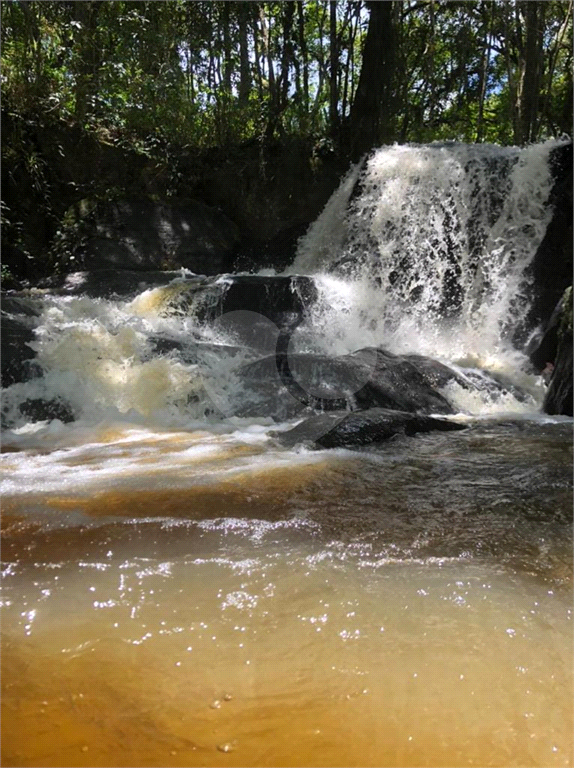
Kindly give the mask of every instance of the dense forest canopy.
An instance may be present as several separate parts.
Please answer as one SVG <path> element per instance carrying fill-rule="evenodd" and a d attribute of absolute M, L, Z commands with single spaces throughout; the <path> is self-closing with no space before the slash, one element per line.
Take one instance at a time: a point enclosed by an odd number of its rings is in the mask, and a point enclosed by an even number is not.
<path fill-rule="evenodd" d="M 521 144 L 572 130 L 572 2 L 400 0 L 393 2 L 307 0 L 296 2 L 212 2 L 173 0 L 150 2 L 97 1 L 85 2 L 43 2 L 10 0 L 2 3 L 2 84 L 4 109 L 18 113 L 44 113 L 77 122 L 87 130 L 100 131 L 110 139 L 150 142 L 165 140 L 200 148 L 290 136 L 310 136 L 359 153 L 374 143 L 441 140 L 484 141 Z"/>
<path fill-rule="evenodd" d="M 395 142 L 463 141 L 521 145 L 572 132 L 572 0 L 531 1 L 515 0 L 437 0 L 237 2 L 191 0 L 133 1 L 2 0 L 2 208 L 3 285 L 16 275 L 30 280 L 70 266 L 79 239 L 77 206 L 92 211 L 95 203 L 133 194 L 195 198 L 222 208 L 257 244 L 288 230 L 291 243 L 318 213 L 349 164 L 374 147 Z M 267 214 L 260 216 L 261 200 L 267 200 Z M 226 193 L 240 177 L 243 186 Z"/>

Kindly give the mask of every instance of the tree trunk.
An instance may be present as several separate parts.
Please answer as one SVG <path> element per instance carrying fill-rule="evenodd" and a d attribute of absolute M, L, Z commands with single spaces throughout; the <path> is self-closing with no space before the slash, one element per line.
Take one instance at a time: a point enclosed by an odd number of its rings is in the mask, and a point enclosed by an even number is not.
<path fill-rule="evenodd" d="M 101 3 L 92 1 L 73 3 L 75 19 L 81 25 L 76 55 L 75 102 L 74 112 L 76 120 L 82 125 L 85 121 L 89 107 L 97 93 L 101 51 L 99 51 L 96 38 L 97 21 Z"/>
<path fill-rule="evenodd" d="M 266 123 L 264 134 L 266 139 L 270 139 L 273 135 L 275 128 L 279 97 L 276 84 L 271 46 L 271 15 L 267 19 L 263 3 L 260 8 L 261 35 L 263 46 L 264 55 L 267 62 L 268 88 L 268 101 Z"/>
<path fill-rule="evenodd" d="M 292 58 L 292 32 L 294 9 L 294 2 L 288 2 L 284 4 L 283 27 L 283 46 L 281 66 L 280 111 L 284 111 L 288 104 L 289 76 L 289 69 Z"/>
<path fill-rule="evenodd" d="M 543 89 L 544 95 L 540 110 L 541 119 L 545 119 L 549 128 L 552 133 L 556 133 L 557 129 L 550 118 L 549 111 L 549 106 L 552 99 L 554 76 L 558 55 L 563 44 L 564 37 L 567 31 L 572 16 L 573 4 L 572 0 L 570 0 L 564 9 L 564 16 L 551 47 L 549 56 L 547 56 L 548 64 L 546 72 L 546 87 Z M 563 68 L 566 75 L 565 82 L 566 88 L 565 92 L 570 95 L 564 101 L 564 108 L 568 116 L 567 127 L 563 129 L 563 133 L 571 133 L 572 119 L 572 69 L 571 65 L 567 65 Z M 571 44 L 568 51 L 572 51 Z"/>
<path fill-rule="evenodd" d="M 251 89 L 251 79 L 248 44 L 248 25 L 249 7 L 247 2 L 241 2 L 238 6 L 239 28 L 240 66 L 239 102 L 242 106 L 248 102 Z"/>
<path fill-rule="evenodd" d="M 297 2 L 298 12 L 298 29 L 299 47 L 301 52 L 303 75 L 303 95 L 302 104 L 305 117 L 304 122 L 305 127 L 307 124 L 309 113 L 309 75 L 308 52 L 305 35 L 305 11 L 303 2 Z"/>
<path fill-rule="evenodd" d="M 231 97 L 232 78 L 232 68 L 233 68 L 231 52 L 230 19 L 230 2 L 222 2 L 222 19 L 224 51 L 223 83 L 226 96 L 229 98 Z"/>
<path fill-rule="evenodd" d="M 519 118 L 520 144 L 527 143 L 535 140 L 539 95 L 539 84 L 542 65 L 540 54 L 541 48 L 540 42 L 543 10 L 542 5 L 538 0 L 530 0 L 523 4 L 526 21 L 526 37 L 524 49 L 524 68 L 519 109 Z"/>
<path fill-rule="evenodd" d="M 476 142 L 479 143 L 483 140 L 484 108 L 488 82 L 488 75 L 491 52 L 493 28 L 494 10 L 494 0 L 491 0 L 489 20 L 485 30 L 484 45 L 481 62 L 479 92 L 479 106 L 477 119 L 476 136 Z"/>
<path fill-rule="evenodd" d="M 512 66 L 510 25 L 510 14 L 509 5 L 503 6 L 504 30 L 504 52 L 508 83 L 510 102 L 510 116 L 512 124 L 514 144 L 520 144 L 519 127 L 519 117 L 518 110 L 519 92 L 516 74 Z"/>
<path fill-rule="evenodd" d="M 253 36 L 256 78 L 257 80 L 258 93 L 260 104 L 262 103 L 264 98 L 263 75 L 261 64 L 261 59 L 263 55 L 261 51 L 259 29 L 259 17 L 260 19 L 259 9 L 257 4 L 252 4 L 252 14 Z"/>
<path fill-rule="evenodd" d="M 336 8 L 337 4 L 335 0 L 330 0 L 330 66 L 329 99 L 329 115 L 331 135 L 336 136 L 338 132 L 338 54 L 337 25 Z"/>
<path fill-rule="evenodd" d="M 363 52 L 363 61 L 356 94 L 350 111 L 351 139 L 350 149 L 352 158 L 356 160 L 364 153 L 379 145 L 392 142 L 395 137 L 394 125 L 395 121 L 394 65 L 395 59 L 395 39 L 393 25 L 393 3 L 389 0 L 381 2 L 368 2 L 367 6 L 370 10 L 370 19 Z"/>

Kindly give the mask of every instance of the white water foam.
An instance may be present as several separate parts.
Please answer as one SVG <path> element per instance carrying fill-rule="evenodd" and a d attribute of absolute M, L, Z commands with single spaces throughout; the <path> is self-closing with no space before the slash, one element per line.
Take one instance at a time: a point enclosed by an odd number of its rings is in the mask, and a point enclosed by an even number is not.
<path fill-rule="evenodd" d="M 397 353 L 420 353 L 466 369 L 484 369 L 518 384 L 528 395 L 521 400 L 485 389 L 478 395 L 453 385 L 446 395 L 461 411 L 474 414 L 536 411 L 544 393 L 541 380 L 521 372 L 525 357 L 513 347 L 508 329 L 521 324 L 528 307 L 527 269 L 543 236 L 551 213 L 547 204 L 552 182 L 548 155 L 560 142 L 552 141 L 524 149 L 461 145 L 397 146 L 378 149 L 364 165 L 354 165 L 300 245 L 298 255 L 288 272 L 313 274 L 319 299 L 307 309 L 307 319 L 293 334 L 290 350 L 342 355 L 371 345 Z M 28 417 L 18 409 L 26 400 L 64 400 L 82 423 L 118 422 L 170 428 L 194 428 L 199 421 L 213 428 L 227 418 L 230 430 L 243 427 L 224 406 L 242 397 L 232 370 L 249 357 L 219 323 L 201 323 L 201 312 L 218 303 L 230 282 L 229 275 L 207 284 L 183 274 L 165 286 L 145 290 L 130 300 L 45 295 L 33 346 L 43 376 L 7 388 L 3 394 L 3 418 L 21 431 Z M 155 341 L 159 338 L 164 348 L 158 351 Z"/>
<path fill-rule="evenodd" d="M 380 345 L 397 353 L 416 352 L 454 361 L 472 355 L 488 359 L 513 352 L 508 332 L 521 324 L 528 309 L 529 278 L 526 272 L 544 235 L 552 212 L 547 204 L 553 181 L 548 159 L 551 151 L 562 143 L 554 140 L 523 149 L 481 145 L 396 146 L 380 148 L 370 157 L 361 175 L 358 167 L 349 174 L 301 243 L 290 273 L 316 275 L 321 295 L 312 321 L 319 327 L 335 329 L 326 340 L 328 351 L 340 354 L 368 344 Z M 351 200 L 352 186 L 360 176 L 360 190 Z"/>
<path fill-rule="evenodd" d="M 448 394 L 457 406 L 470 413 L 536 410 L 544 394 L 541 379 L 524 373 L 526 357 L 513 346 L 512 334 L 523 325 L 530 305 L 531 285 L 528 268 L 542 240 L 552 214 L 548 201 L 553 182 L 549 161 L 551 151 L 565 142 L 552 140 L 523 149 L 488 145 L 445 144 L 383 147 L 373 153 L 363 166 L 354 166 L 300 244 L 297 256 L 287 273 L 313 275 L 320 295 L 305 326 L 298 330 L 295 346 L 338 356 L 368 346 L 380 346 L 397 354 L 418 353 L 449 363 L 486 370 L 515 380 L 529 395 L 522 403 L 510 394 L 503 403 L 486 391 L 476 395 L 455 387 Z"/>

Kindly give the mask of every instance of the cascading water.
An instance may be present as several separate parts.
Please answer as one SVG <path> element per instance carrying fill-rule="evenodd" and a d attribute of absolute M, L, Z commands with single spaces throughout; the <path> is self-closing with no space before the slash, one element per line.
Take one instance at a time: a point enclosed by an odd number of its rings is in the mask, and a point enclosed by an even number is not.
<path fill-rule="evenodd" d="M 352 168 L 304 239 L 288 274 L 313 276 L 315 297 L 301 296 L 305 316 L 291 335 L 289 351 L 342 355 L 369 346 L 383 348 L 393 353 L 422 353 L 454 366 L 464 375 L 483 368 L 517 384 L 529 394 L 524 399 L 492 397 L 485 377 L 481 396 L 451 385 L 449 395 L 456 408 L 469 413 L 535 409 L 543 393 L 540 380 L 523 372 L 525 358 L 511 343 L 518 329 L 524 328 L 531 290 L 528 268 L 541 241 L 552 212 L 548 202 L 553 180 L 548 157 L 560 142 L 551 141 L 524 149 L 454 144 L 385 147 Z M 2 407 L 6 425 L 25 424 L 28 407 L 21 416 L 21 403 L 57 398 L 69 404 L 76 418 L 99 419 L 114 412 L 171 424 L 212 416 L 229 416 L 243 395 L 232 374 L 237 365 L 275 352 L 274 329 L 255 324 L 251 337 L 269 337 L 265 344 L 246 344 L 220 325 L 212 323 L 214 309 L 234 279 L 224 277 L 207 285 L 185 274 L 170 283 L 120 300 L 57 296 L 35 297 L 41 309 L 32 344 L 43 376 L 8 388 Z"/>
<path fill-rule="evenodd" d="M 342 353 L 367 344 L 382 345 L 394 352 L 417 352 L 450 360 L 491 360 L 512 352 L 512 333 L 523 325 L 529 306 L 530 287 L 528 268 L 543 237 L 552 212 L 547 203 L 553 182 L 548 156 L 562 142 L 552 141 L 523 149 L 481 145 L 447 144 L 385 147 L 375 151 L 365 164 L 353 168 L 303 240 L 289 273 L 315 275 L 322 295 L 314 310 L 314 322 L 330 352 Z"/>
<path fill-rule="evenodd" d="M 504 765 L 569 767 L 573 765 L 572 650 L 571 420 L 540 414 L 541 380 L 522 371 L 525 358 L 511 343 L 528 310 L 528 268 L 549 220 L 550 154 L 557 141 L 523 150 L 453 145 L 384 148 L 350 172 L 304 240 L 288 275 L 224 276 L 214 279 L 166 273 L 153 288 L 131 273 L 125 293 L 98 290 L 103 275 L 74 275 L 57 291 L 34 290 L 7 299 L 2 308 L 18 343 L 3 395 L 2 514 L 2 764 L 14 766 L 107 765 L 191 766 L 356 765 L 394 767 Z M 412 352 L 431 356 L 420 369 L 433 379 L 429 423 L 437 407 L 458 430 L 401 434 L 355 449 L 310 450 L 308 443 L 282 441 L 308 407 L 283 387 L 287 359 L 294 377 L 309 367 L 322 404 L 329 399 L 329 376 L 356 361 L 353 392 L 336 393 L 337 410 L 382 391 L 366 385 L 379 359 L 398 362 L 389 379 L 401 403 L 429 390 Z M 356 417 L 340 410 L 308 419 Z"/>

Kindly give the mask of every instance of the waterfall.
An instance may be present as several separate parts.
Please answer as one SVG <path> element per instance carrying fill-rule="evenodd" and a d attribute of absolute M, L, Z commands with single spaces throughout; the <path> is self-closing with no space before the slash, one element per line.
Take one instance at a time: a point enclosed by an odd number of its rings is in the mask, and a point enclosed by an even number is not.
<path fill-rule="evenodd" d="M 553 182 L 549 160 L 552 150 L 565 142 L 553 140 L 525 148 L 447 143 L 422 146 L 394 146 L 377 149 L 363 164 L 353 167 L 299 245 L 297 255 L 288 273 L 315 275 L 321 296 L 313 311 L 314 337 L 321 336 L 329 352 L 341 354 L 368 344 L 381 345 L 394 352 L 418 352 L 450 360 L 485 359 L 512 353 L 511 334 L 525 322 L 531 290 L 528 268 L 542 240 L 552 214 L 548 201 Z"/>
<path fill-rule="evenodd" d="M 274 360 L 280 334 L 283 355 L 317 353 L 332 359 L 372 346 L 399 355 L 422 354 L 448 365 L 473 386 L 452 385 L 444 394 L 456 410 L 471 414 L 536 410 L 544 393 L 540 378 L 527 374 L 524 354 L 513 346 L 516 329 L 525 323 L 532 291 L 528 269 L 544 236 L 552 212 L 549 199 L 554 177 L 549 163 L 552 151 L 565 142 L 550 141 L 523 149 L 480 145 L 446 144 L 383 147 L 349 171 L 306 236 L 287 275 L 225 275 L 209 279 L 183 272 L 164 275 L 155 288 L 137 284 L 122 294 L 116 292 L 121 270 L 108 292 L 81 284 L 82 275 L 72 275 L 59 292 L 35 292 L 15 300 L 15 321 L 21 321 L 30 359 L 29 375 L 15 379 L 3 392 L 2 423 L 19 429 L 29 421 L 83 419 L 93 423 L 113 417 L 166 425 L 216 422 L 239 413 L 266 419 L 273 410 L 264 390 L 247 409 L 244 402 L 256 394 L 257 383 L 236 377 L 236 371 L 258 359 Z M 265 386 L 281 385 L 276 358 L 264 372 Z M 18 309 L 18 302 L 31 302 L 30 312 Z"/>

